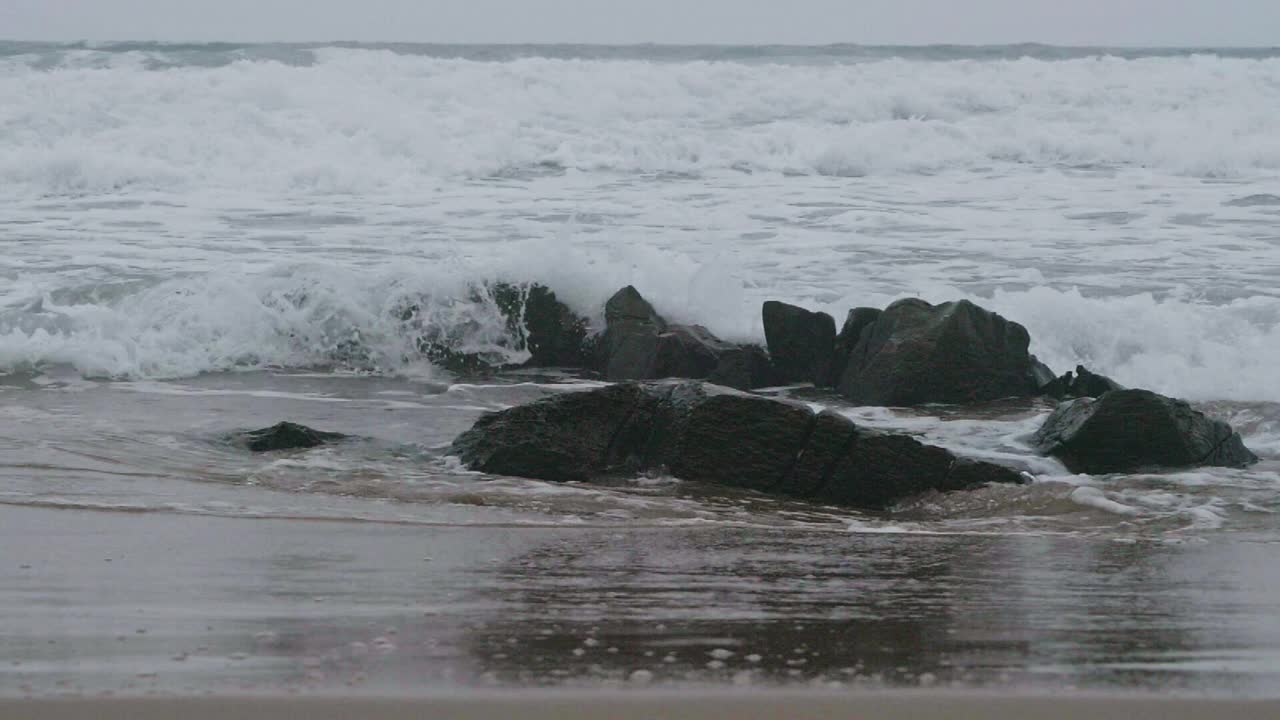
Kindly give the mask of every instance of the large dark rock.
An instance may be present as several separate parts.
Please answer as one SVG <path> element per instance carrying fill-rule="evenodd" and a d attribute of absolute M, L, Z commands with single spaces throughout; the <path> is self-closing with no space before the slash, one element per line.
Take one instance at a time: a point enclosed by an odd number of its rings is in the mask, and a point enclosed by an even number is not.
<path fill-rule="evenodd" d="M 1029 335 L 1024 327 L 965 300 L 935 306 L 917 298 L 896 301 L 860 333 L 838 387 L 842 395 L 857 403 L 868 405 L 907 406 L 928 403 L 964 404 L 1017 396 L 1029 396 L 1038 392 L 1037 367 L 1028 351 Z"/>
<path fill-rule="evenodd" d="M 907 435 L 860 429 L 849 451 L 836 464 L 826 484 L 823 499 L 836 504 L 860 507 L 884 507 L 903 498 L 929 491 L 959 489 L 948 477 L 958 459 L 943 448 L 926 445 Z M 1008 483 L 1022 481 L 1015 472 L 1004 467 L 987 465 L 988 468 L 999 468 L 988 473 L 988 480 L 1005 476 Z"/>
<path fill-rule="evenodd" d="M 475 351 L 468 348 L 470 339 L 485 332 L 483 312 L 472 318 L 449 324 L 442 324 L 423 312 L 420 302 L 407 301 L 394 311 L 405 332 L 415 334 L 415 343 L 419 352 L 437 366 L 461 375 L 482 375 L 513 367 L 509 360 L 511 352 L 527 351 L 531 357 L 520 366 L 582 368 L 593 365 L 594 357 L 588 320 L 577 315 L 548 288 L 540 284 L 499 283 L 473 286 L 465 301 L 481 308 L 492 303 L 505 325 L 508 337 L 499 340 L 492 351 Z"/>
<path fill-rule="evenodd" d="M 867 431 L 860 429 L 847 418 L 831 411 L 824 411 L 816 415 L 803 449 L 798 453 L 792 471 L 776 488 L 782 494 L 800 497 L 816 497 L 823 494 L 839 462 L 848 455 L 859 436 Z"/>
<path fill-rule="evenodd" d="M 859 307 L 848 311 L 845 321 L 835 340 L 833 362 L 830 376 L 824 384 L 833 387 L 838 386 L 848 364 L 851 353 L 861 338 L 862 332 L 879 318 L 883 311 L 877 308 Z"/>
<path fill-rule="evenodd" d="M 1240 436 L 1225 422 L 1209 418 L 1185 402 L 1144 390 L 1113 390 L 1096 399 L 1083 398 L 1059 405 L 1034 436 L 1033 443 L 1037 450 L 1060 459 L 1071 472 L 1093 474 L 1134 471 L 1147 468 L 1211 465 L 1241 468 L 1257 461 L 1257 457 L 1245 447 Z"/>
<path fill-rule="evenodd" d="M 834 320 L 830 315 L 775 301 L 766 301 L 762 308 L 762 317 L 767 346 L 775 368 L 784 382 L 811 382 L 824 386 L 830 378 L 834 359 L 836 332 Z"/>
<path fill-rule="evenodd" d="M 1082 365 L 1078 365 L 1074 373 L 1069 371 L 1062 376 L 1042 385 L 1038 394 L 1058 399 L 1087 397 L 1095 398 L 1113 390 L 1120 390 L 1125 388 L 1109 378 L 1091 372 Z"/>
<path fill-rule="evenodd" d="M 815 414 L 807 406 L 773 400 L 736 392 L 717 392 L 717 386 L 705 386 L 696 401 L 690 402 L 683 418 L 684 424 L 667 469 L 676 477 L 707 481 L 735 487 L 766 491 L 785 482 L 807 441 Z"/>
<path fill-rule="evenodd" d="M 735 345 L 723 342 L 702 326 L 671 324 L 659 315 L 634 287 L 628 285 L 608 300 L 605 307 L 606 327 L 598 347 L 600 367 L 609 380 L 644 380 L 664 378 L 704 379 L 712 375 L 720 365 L 724 355 L 736 349 Z"/>
<path fill-rule="evenodd" d="M 1043 387 L 1057 379 L 1052 369 L 1044 363 L 1039 360 L 1034 354 L 1030 356 L 1031 363 L 1030 376 L 1032 385 L 1040 389 L 1036 394 L 1043 394 Z"/>
<path fill-rule="evenodd" d="M 802 404 L 766 398 L 700 382 L 617 384 L 592 391 L 566 393 L 486 416 L 455 440 L 452 450 L 468 467 L 483 472 L 561 481 L 586 480 L 612 474 L 664 469 L 679 478 L 863 508 L 883 508 L 909 496 L 932 490 L 957 490 L 989 482 L 1022 483 L 1020 473 L 1000 465 L 960 459 L 943 449 L 926 445 L 908 436 L 861 428 L 843 416 L 829 412 L 817 414 Z"/>
<path fill-rule="evenodd" d="M 656 377 L 659 337 L 666 329 L 666 323 L 632 285 L 616 292 L 605 304 L 606 327 L 600 346 L 602 368 L 606 377 L 612 380 L 650 379 Z"/>
<path fill-rule="evenodd" d="M 506 319 L 509 331 L 520 340 L 522 347 L 532 355 L 525 365 L 529 367 L 585 367 L 591 363 L 585 341 L 589 332 L 589 325 L 586 319 L 577 315 L 548 288 L 540 284 L 520 285 L 498 282 L 491 289 L 494 300 Z"/>
<path fill-rule="evenodd" d="M 747 345 L 730 348 L 721 354 L 717 365 L 708 378 L 712 383 L 741 390 L 747 390 L 774 386 L 782 383 L 775 370 L 767 353 L 760 346 Z"/>
<path fill-rule="evenodd" d="M 658 378 L 707 378 L 715 371 L 723 354 L 734 347 L 720 340 L 704 327 L 697 325 L 673 325 L 667 325 L 667 330 L 659 335 L 653 377 Z"/>
<path fill-rule="evenodd" d="M 242 445 L 253 452 L 264 452 L 295 449 L 306 449 L 342 440 L 348 436 L 337 433 L 319 431 L 302 425 L 289 422 L 282 422 L 268 428 L 237 433 L 232 436 L 232 441 Z"/>
<path fill-rule="evenodd" d="M 654 397 L 637 384 L 619 384 L 585 392 L 568 392 L 506 411 L 486 414 L 453 442 L 452 451 L 474 469 L 486 472 L 555 481 L 586 480 L 614 466 L 626 467 L 626 463 L 611 452 L 611 444 L 621 428 L 643 403 L 654 404 Z"/>

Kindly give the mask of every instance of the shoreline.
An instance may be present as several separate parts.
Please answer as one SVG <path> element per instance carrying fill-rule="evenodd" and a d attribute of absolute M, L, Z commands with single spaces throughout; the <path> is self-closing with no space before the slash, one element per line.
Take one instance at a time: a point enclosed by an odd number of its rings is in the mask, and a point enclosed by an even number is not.
<path fill-rule="evenodd" d="M 1198 718 L 1221 714 L 1241 720 L 1280 717 L 1280 700 L 1250 700 L 1119 695 L 1004 695 L 938 692 L 840 693 L 825 691 L 731 692 L 723 691 L 631 692 L 500 691 L 489 694 L 449 694 L 414 696 L 243 696 L 184 698 L 0 699 L 0 717 L 113 720 L 185 717 L 189 720 L 228 717 L 241 719 L 303 717 L 317 720 L 358 717 L 373 720 L 520 717 L 524 720 L 608 718 L 614 720 L 658 717 L 676 719 L 733 717 L 739 720 L 786 717 L 793 720 L 839 717 L 880 718 L 1019 719 L 1052 720 L 1085 717 L 1132 720 Z"/>

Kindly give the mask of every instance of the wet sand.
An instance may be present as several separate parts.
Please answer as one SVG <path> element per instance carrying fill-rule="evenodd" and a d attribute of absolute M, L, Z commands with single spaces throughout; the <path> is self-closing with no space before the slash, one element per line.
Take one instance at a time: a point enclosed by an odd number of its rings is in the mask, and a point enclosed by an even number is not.
<path fill-rule="evenodd" d="M 307 718 L 311 720 L 362 718 L 366 720 L 458 720 L 520 717 L 524 720 L 646 719 L 703 720 L 712 718 L 814 720 L 844 717 L 891 720 L 925 718 L 960 720 L 1075 720 L 1081 718 L 1128 720 L 1176 720 L 1225 716 L 1237 720 L 1270 719 L 1280 716 L 1280 702 L 1120 697 L 1021 697 L 911 693 L 862 695 L 791 691 L 770 693 L 638 694 L 554 694 L 520 693 L 471 697 L 445 696 L 430 698 L 221 698 L 177 699 L 0 701 L 0 717 L 44 718 L 50 720 L 156 720 L 181 717 L 187 720 Z"/>
<path fill-rule="evenodd" d="M 0 698 L 266 696 L 423 696 L 472 691 L 465 703 L 499 702 L 488 694 L 522 689 L 573 692 L 621 691 L 626 702 L 645 702 L 650 693 L 744 690 L 839 692 L 823 702 L 868 702 L 886 691 L 981 692 L 993 696 L 1057 695 L 1066 692 L 1266 699 L 1277 695 L 1276 588 L 1269 546 L 1257 543 L 1131 544 L 1058 537 L 911 536 L 742 528 L 458 526 L 0 506 Z M 246 511 L 228 503 L 230 516 Z"/>

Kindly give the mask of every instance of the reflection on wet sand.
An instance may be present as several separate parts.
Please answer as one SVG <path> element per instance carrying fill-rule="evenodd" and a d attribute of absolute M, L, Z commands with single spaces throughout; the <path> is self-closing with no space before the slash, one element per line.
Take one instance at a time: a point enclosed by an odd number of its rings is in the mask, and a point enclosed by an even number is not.
<path fill-rule="evenodd" d="M 614 687 L 796 686 L 1154 689 L 1263 694 L 1275 686 L 1280 627 L 1275 621 L 1278 578 L 1269 572 L 1265 546 L 1224 540 L 1208 543 L 1126 543 L 1071 537 L 922 536 L 752 529 L 430 528 L 391 525 L 4 508 L 0 547 L 6 547 L 0 595 L 0 633 L 6 637 L 0 693 L 8 695 L 349 689 L 415 691 L 457 686 Z"/>

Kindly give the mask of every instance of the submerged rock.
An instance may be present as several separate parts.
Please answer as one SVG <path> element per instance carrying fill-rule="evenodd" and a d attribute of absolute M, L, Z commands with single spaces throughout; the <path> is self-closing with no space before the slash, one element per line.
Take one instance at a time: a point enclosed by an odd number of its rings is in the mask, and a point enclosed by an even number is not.
<path fill-rule="evenodd" d="M 818 385 L 826 385 L 830 379 L 835 350 L 836 332 L 834 319 L 826 313 L 810 311 L 800 307 L 776 301 L 766 301 L 762 308 L 763 327 L 770 356 L 781 379 L 785 382 L 812 382 Z"/>
<path fill-rule="evenodd" d="M 319 431 L 299 424 L 288 422 L 282 422 L 268 428 L 238 433 L 232 436 L 233 441 L 243 445 L 253 452 L 266 452 L 282 450 L 311 448 L 345 439 L 345 434 Z"/>
<path fill-rule="evenodd" d="M 859 339 L 850 354 L 838 387 L 841 394 L 860 405 L 905 406 L 929 403 L 969 403 L 1036 394 L 1039 388 L 1037 363 L 1028 352 L 1030 337 L 1024 327 L 965 300 L 933 305 L 917 298 L 896 301 L 860 332 Z"/>
<path fill-rule="evenodd" d="M 1244 467 L 1257 461 L 1257 457 L 1245 447 L 1240 436 L 1225 422 L 1209 418 L 1185 402 L 1144 390 L 1112 390 L 1095 399 L 1083 398 L 1062 404 L 1049 416 L 1032 440 L 1037 451 L 1057 457 L 1074 473 L 1097 474 L 1134 471 L 1146 468 L 1203 466 Z"/>
<path fill-rule="evenodd" d="M 817 415 L 806 405 L 756 396 L 701 382 L 627 383 L 584 392 L 567 393 L 484 416 L 455 440 L 452 450 L 471 470 L 557 481 L 588 480 L 603 476 L 663 469 L 680 478 L 856 507 L 882 508 L 909 496 L 932 490 L 956 490 L 990 482 L 1023 483 L 1020 473 L 995 464 L 959 459 L 947 450 L 923 444 L 909 436 L 861 428 L 845 417 L 828 411 Z"/>
<path fill-rule="evenodd" d="M 1059 377 L 1041 386 L 1039 394 L 1057 399 L 1086 397 L 1095 398 L 1113 390 L 1120 390 L 1125 388 L 1109 378 L 1091 372 L 1082 365 L 1078 365 L 1074 373 L 1070 371 Z"/>

